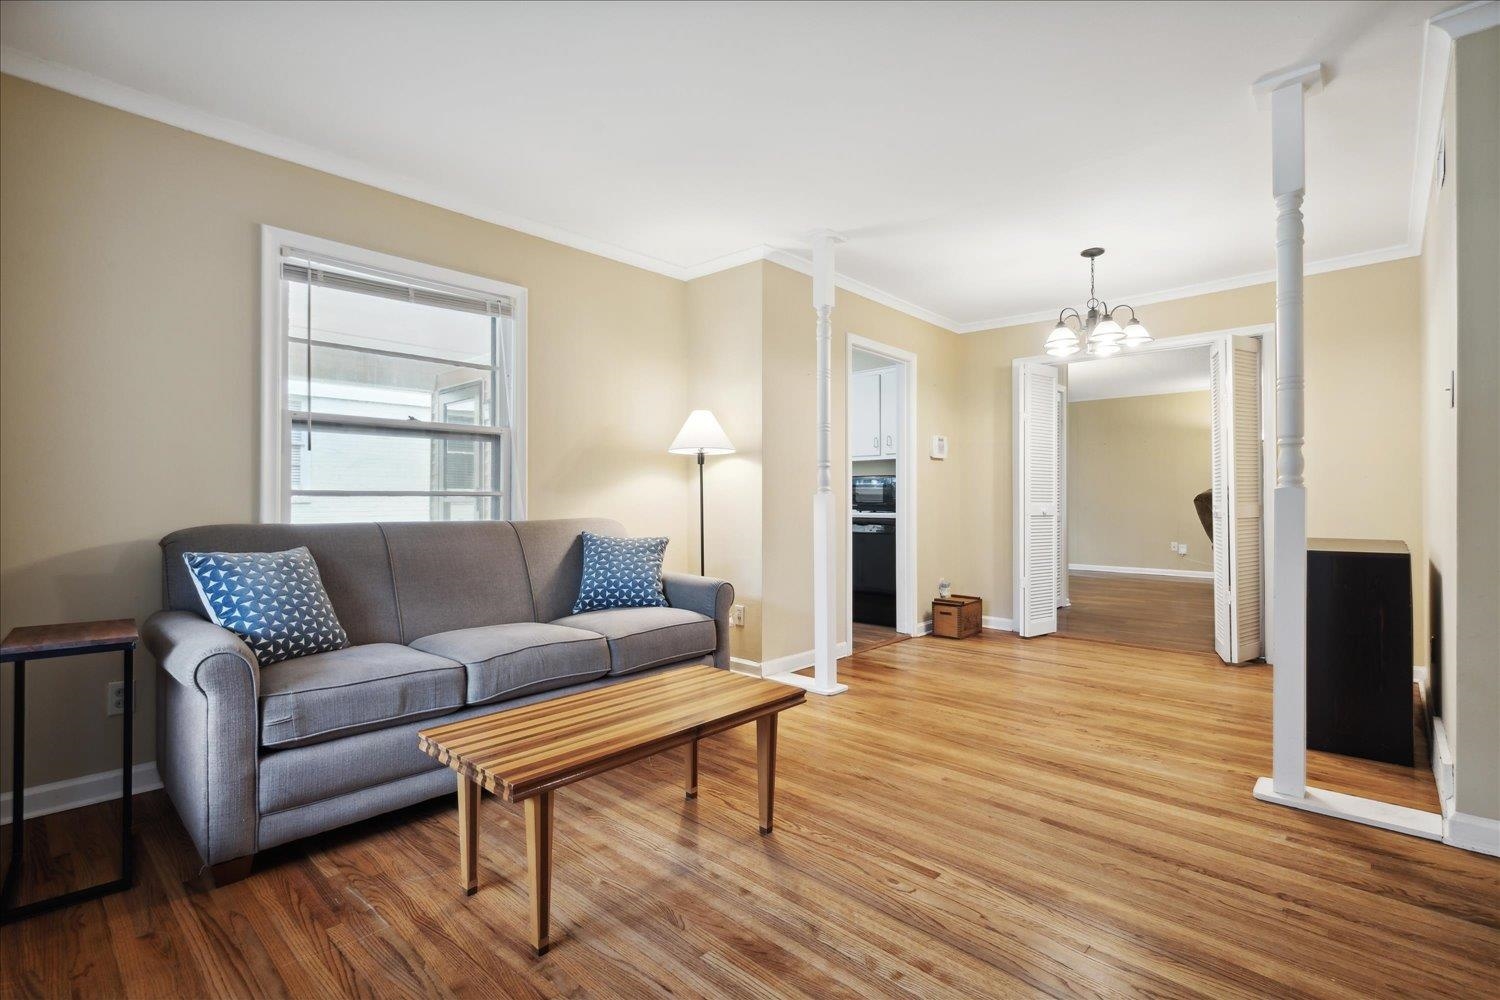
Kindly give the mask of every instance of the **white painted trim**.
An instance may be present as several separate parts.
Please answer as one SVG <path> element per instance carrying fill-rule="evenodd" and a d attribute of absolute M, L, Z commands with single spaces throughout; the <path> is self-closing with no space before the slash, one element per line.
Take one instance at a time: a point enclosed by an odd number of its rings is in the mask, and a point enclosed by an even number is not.
<path fill-rule="evenodd" d="M 24 796 L 27 820 L 34 818 L 120 798 L 121 771 L 115 769 L 49 783 L 26 787 Z M 132 789 L 134 796 L 163 788 L 155 761 L 134 764 L 132 771 Z M 12 818 L 12 793 L 0 793 L 0 825 L 10 824 Z"/>
<path fill-rule="evenodd" d="M 1453 756 L 1443 720 L 1439 717 L 1433 715 L 1431 731 L 1431 762 L 1440 802 L 1440 806 L 1445 817 L 1452 814 L 1454 805 L 1455 781 Z"/>
<path fill-rule="evenodd" d="M 527 508 L 527 289 L 514 284 L 267 225 L 261 225 L 260 300 L 261 371 L 260 376 L 258 515 L 261 522 L 274 523 L 286 520 L 290 476 L 282 446 L 287 439 L 290 418 L 285 394 L 287 361 L 280 321 L 285 308 L 285 291 L 280 272 L 282 247 L 289 247 L 410 278 L 507 298 L 513 303 L 513 340 L 509 359 L 511 380 L 507 393 L 512 409 L 508 433 L 512 467 L 504 481 L 510 520 L 525 519 Z"/>
<path fill-rule="evenodd" d="M 1177 300 L 1275 282 L 1275 270 L 1267 270 L 1157 291 L 1122 295 L 1110 298 L 1138 306 Z M 1304 267 L 1307 275 L 1326 273 L 1402 259 L 1420 255 L 1420 244 L 1405 243 L 1311 262 Z M 1057 319 L 1057 308 L 1048 311 L 1020 314 L 960 324 L 951 328 L 955 333 L 967 335 Z"/>
<path fill-rule="evenodd" d="M 1211 570 L 1181 570 L 1144 567 L 1135 567 L 1069 563 L 1067 569 L 1073 571 L 1153 576 L 1199 580 L 1212 580 L 1214 575 Z"/>
<path fill-rule="evenodd" d="M 1425 26 L 1414 139 L 1412 184 L 1409 195 L 1407 244 L 1420 254 L 1423 245 L 1437 151 L 1442 131 L 1443 106 L 1455 40 L 1500 24 L 1500 0 L 1474 0 L 1434 16 Z"/>
<path fill-rule="evenodd" d="M 783 673 L 766 678 L 772 681 L 802 688 L 812 693 L 824 696 L 833 696 L 849 691 L 848 685 L 834 681 L 823 682 L 814 677 L 793 673 Z"/>
<path fill-rule="evenodd" d="M 1309 786 L 1301 798 L 1275 792 L 1271 777 L 1259 777 L 1255 785 L 1254 796 L 1260 800 L 1438 842 L 1444 840 L 1442 817 L 1438 814 Z"/>
<path fill-rule="evenodd" d="M 915 353 L 851 333 L 846 336 L 845 399 L 845 472 L 843 490 L 850 490 L 853 459 L 849 439 L 851 426 L 850 403 L 852 398 L 853 354 L 856 350 L 888 359 L 898 374 L 900 440 L 897 451 L 897 561 L 896 630 L 903 635 L 915 635 L 917 612 L 917 457 L 919 448 L 917 430 L 918 357 Z M 852 530 L 854 517 L 852 501 L 845 504 L 845 585 L 842 589 L 846 602 L 846 636 L 853 637 L 852 583 Z"/>
<path fill-rule="evenodd" d="M 842 274 L 835 273 L 835 286 L 951 332 L 961 332 L 957 321 L 942 314 L 921 306 Z M 768 247 L 762 259 L 808 275 L 812 275 L 812 262 L 787 251 Z M 739 261 L 729 266 L 737 266 L 745 261 Z M 731 259 L 738 255 L 730 255 Z"/>
<path fill-rule="evenodd" d="M 1445 821 L 1444 843 L 1463 849 L 1500 858 L 1500 820 L 1454 812 Z"/>
<path fill-rule="evenodd" d="M 981 623 L 983 628 L 1001 631 L 1011 632 L 1015 631 L 1013 619 L 994 616 L 983 616 Z"/>
<path fill-rule="evenodd" d="M 1456 40 L 1500 25 L 1500 0 L 1474 0 L 1439 14 L 1429 20 L 1431 25 L 1442 30 Z"/>
<path fill-rule="evenodd" d="M 811 262 L 783 248 L 757 245 L 692 264 L 672 262 L 558 227 L 504 212 L 416 178 L 405 176 L 123 85 L 10 47 L 0 47 L 0 71 L 59 91 L 198 134 L 601 257 L 687 282 L 762 259 L 810 275 Z M 836 286 L 956 334 L 974 333 L 1056 318 L 1056 310 L 962 322 L 842 274 L 835 276 Z M 1148 304 L 1266 283 L 1275 278 L 1272 270 L 1157 291 L 1120 296 L 1120 301 Z M 1420 253 L 1420 231 L 1415 242 L 1311 262 L 1306 273 L 1316 274 L 1414 256 Z M 1425 184 L 1422 215 L 1425 219 Z"/>
<path fill-rule="evenodd" d="M 732 658 L 731 662 L 742 668 L 742 672 L 750 673 L 764 677 L 769 677 L 815 666 L 815 650 L 810 649 L 767 660 L 757 661 L 741 658 Z M 850 655 L 850 644 L 846 642 L 838 642 L 835 646 L 835 655 L 841 659 Z"/>

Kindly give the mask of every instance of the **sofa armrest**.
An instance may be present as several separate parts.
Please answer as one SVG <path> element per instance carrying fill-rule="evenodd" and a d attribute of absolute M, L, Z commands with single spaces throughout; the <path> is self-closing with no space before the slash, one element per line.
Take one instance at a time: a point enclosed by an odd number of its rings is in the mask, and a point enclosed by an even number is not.
<path fill-rule="evenodd" d="M 730 667 L 730 630 L 729 617 L 734 598 L 734 587 L 726 581 L 694 575 L 668 572 L 662 575 L 665 596 L 670 606 L 694 611 L 714 619 L 717 631 L 717 646 L 715 652 L 715 665 L 724 670 Z"/>
<path fill-rule="evenodd" d="M 229 694 L 242 689 L 248 684 L 252 708 L 259 693 L 259 664 L 246 643 L 236 634 L 189 612 L 166 611 L 153 614 L 142 627 L 142 639 L 161 667 L 179 683 L 209 696 L 220 693 Z"/>
<path fill-rule="evenodd" d="M 142 625 L 142 640 L 172 683 L 158 683 L 157 758 L 162 781 L 205 862 L 215 864 L 252 854 L 256 851 L 259 735 L 258 700 L 260 673 L 255 655 L 237 635 L 188 612 L 167 611 L 153 615 Z"/>

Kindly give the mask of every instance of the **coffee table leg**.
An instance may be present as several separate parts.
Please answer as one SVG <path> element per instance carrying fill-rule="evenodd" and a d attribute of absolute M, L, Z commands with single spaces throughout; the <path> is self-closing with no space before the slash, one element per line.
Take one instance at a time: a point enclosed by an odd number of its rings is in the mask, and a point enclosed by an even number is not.
<path fill-rule="evenodd" d="M 467 895 L 473 895 L 477 890 L 477 813 L 481 792 L 480 786 L 465 775 L 457 774 L 459 847 L 460 857 L 460 878 Z"/>
<path fill-rule="evenodd" d="M 686 799 L 693 799 L 697 797 L 698 772 L 698 742 L 695 740 L 687 744 L 686 751 L 685 794 Z"/>
<path fill-rule="evenodd" d="M 757 719 L 757 749 L 760 833 L 768 834 L 772 831 L 774 795 L 776 752 L 777 714 L 773 713 Z"/>
<path fill-rule="evenodd" d="M 524 800 L 530 889 L 532 942 L 538 956 L 545 954 L 549 946 L 550 895 L 552 867 L 553 794 L 549 791 Z"/>

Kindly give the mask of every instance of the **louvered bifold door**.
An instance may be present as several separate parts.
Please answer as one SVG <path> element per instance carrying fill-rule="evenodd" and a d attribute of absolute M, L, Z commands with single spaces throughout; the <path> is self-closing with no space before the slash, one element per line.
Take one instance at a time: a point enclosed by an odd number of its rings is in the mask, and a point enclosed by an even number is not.
<path fill-rule="evenodd" d="M 1262 656 L 1263 648 L 1262 474 L 1263 476 L 1259 339 L 1247 337 L 1230 337 L 1226 383 L 1230 390 L 1231 425 L 1228 443 L 1231 465 L 1231 532 L 1233 548 L 1231 561 L 1233 604 L 1231 663 L 1244 663 Z"/>
<path fill-rule="evenodd" d="M 1262 453 L 1259 372 L 1259 342 L 1253 338 L 1227 337 L 1210 348 L 1210 392 L 1212 411 L 1213 568 L 1214 572 L 1215 650 L 1226 663 L 1244 663 L 1262 655 L 1263 576 L 1262 571 Z"/>
<path fill-rule="evenodd" d="M 1035 636 L 1057 631 L 1057 603 L 1059 591 L 1059 532 L 1058 483 L 1060 456 L 1058 409 L 1058 382 L 1056 368 L 1046 364 L 1025 364 L 1020 372 L 1021 418 L 1018 439 L 1021 449 L 1019 501 L 1021 505 L 1019 527 L 1022 578 L 1019 583 L 1017 632 L 1023 636 Z"/>

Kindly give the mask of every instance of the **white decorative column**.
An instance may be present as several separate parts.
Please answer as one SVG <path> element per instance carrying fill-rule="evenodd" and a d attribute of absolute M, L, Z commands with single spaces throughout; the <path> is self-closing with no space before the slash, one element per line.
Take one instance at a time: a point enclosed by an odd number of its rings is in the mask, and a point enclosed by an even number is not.
<path fill-rule="evenodd" d="M 832 381 L 831 314 L 835 299 L 834 247 L 845 239 L 825 229 L 813 235 L 813 305 L 816 316 L 817 465 L 813 510 L 814 679 L 809 691 L 825 695 L 835 695 L 848 689 L 836 679 L 835 619 L 837 604 L 834 540 L 835 509 L 831 465 L 831 385 Z"/>
<path fill-rule="evenodd" d="M 1304 479 L 1304 399 L 1305 387 L 1303 337 L 1304 228 L 1301 207 L 1305 191 L 1304 99 L 1308 91 L 1322 87 L 1322 66 L 1317 64 L 1263 78 L 1253 87 L 1258 94 L 1269 94 L 1272 118 L 1273 192 L 1277 210 L 1276 241 L 1277 276 L 1276 291 L 1275 437 L 1276 443 L 1271 621 L 1274 629 L 1272 790 L 1281 797 L 1302 798 L 1306 792 L 1306 494 Z"/>

